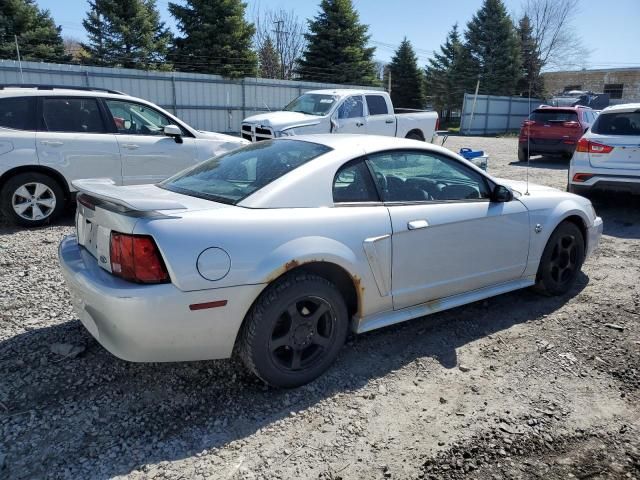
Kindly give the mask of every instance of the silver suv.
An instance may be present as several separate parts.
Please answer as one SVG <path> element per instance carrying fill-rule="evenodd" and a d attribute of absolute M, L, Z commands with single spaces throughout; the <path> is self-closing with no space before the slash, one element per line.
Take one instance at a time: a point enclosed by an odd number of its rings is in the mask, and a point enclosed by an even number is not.
<path fill-rule="evenodd" d="M 579 194 L 586 194 L 591 191 L 598 190 L 619 191 L 640 194 L 640 103 L 618 105 L 606 108 L 601 112 L 596 121 L 578 142 L 576 150 L 571 160 L 569 172 L 568 191 Z"/>
<path fill-rule="evenodd" d="M 112 90 L 66 86 L 24 85 L 0 85 L 0 210 L 12 223 L 28 226 L 38 226 L 51 221 L 59 215 L 75 191 L 70 181 L 83 178 L 109 178 L 119 185 L 155 183 L 201 161 L 249 143 L 245 140 L 232 136 L 196 130 L 153 103 Z"/>

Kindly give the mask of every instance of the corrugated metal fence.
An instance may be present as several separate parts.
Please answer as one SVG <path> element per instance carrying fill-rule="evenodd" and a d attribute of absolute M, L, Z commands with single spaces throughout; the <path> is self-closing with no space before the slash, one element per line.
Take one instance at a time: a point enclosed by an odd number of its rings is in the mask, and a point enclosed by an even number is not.
<path fill-rule="evenodd" d="M 543 102 L 539 99 L 530 99 L 521 97 L 478 95 L 474 106 L 474 94 L 465 93 L 463 103 L 460 127 L 460 133 L 467 135 L 483 135 L 518 131 L 523 121 L 529 116 L 530 112 Z"/>
<path fill-rule="evenodd" d="M 151 101 L 166 109 L 197 129 L 239 134 L 242 119 L 258 112 L 280 109 L 296 97 L 308 90 L 324 88 L 372 88 L 344 85 L 252 78 L 234 80 L 226 79 L 220 76 L 177 72 L 164 72 L 31 62 L 22 62 L 23 82 L 17 61 L 0 60 L 0 84 L 20 83 L 99 87 L 116 90 Z"/>

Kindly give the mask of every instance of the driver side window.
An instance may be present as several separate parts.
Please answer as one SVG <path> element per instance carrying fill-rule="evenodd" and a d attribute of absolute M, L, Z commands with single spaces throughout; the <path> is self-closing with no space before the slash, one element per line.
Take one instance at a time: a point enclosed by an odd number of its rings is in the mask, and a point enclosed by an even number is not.
<path fill-rule="evenodd" d="M 490 198 L 490 191 L 487 182 L 482 175 L 454 160 L 430 152 L 408 151 L 389 151 L 368 156 L 368 161 L 375 175 L 375 180 L 385 202 L 442 201 L 476 201 Z"/>
<path fill-rule="evenodd" d="M 105 102 L 112 116 L 117 132 L 121 134 L 138 135 L 164 135 L 164 127 L 175 123 L 163 114 L 145 105 L 129 102 L 107 99 Z"/>
<path fill-rule="evenodd" d="M 338 114 L 338 119 L 360 118 L 364 116 L 363 101 L 361 96 L 352 96 L 345 99 L 341 106 L 339 107 Z"/>

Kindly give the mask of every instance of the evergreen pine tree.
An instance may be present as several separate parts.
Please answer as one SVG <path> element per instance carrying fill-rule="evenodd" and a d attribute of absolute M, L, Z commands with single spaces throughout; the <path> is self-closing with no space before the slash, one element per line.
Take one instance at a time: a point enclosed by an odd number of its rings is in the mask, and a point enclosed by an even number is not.
<path fill-rule="evenodd" d="M 351 0 L 322 0 L 320 6 L 321 10 L 315 18 L 309 21 L 309 32 L 305 36 L 308 43 L 302 58 L 299 63 L 298 72 L 302 80 L 368 85 L 377 84 L 376 68 L 373 59 L 375 48 L 367 47 L 369 39 L 368 26 L 360 23 L 358 14 L 355 10 Z"/>
<path fill-rule="evenodd" d="M 83 23 L 88 35 L 88 42 L 82 46 L 87 53 L 87 62 L 95 65 L 114 66 L 142 69 L 167 69 L 166 58 L 171 37 L 170 32 L 160 20 L 160 15 L 156 6 L 156 0 L 89 0 L 90 9 Z"/>
<path fill-rule="evenodd" d="M 391 98 L 394 105 L 403 108 L 412 108 L 419 109 L 424 108 L 425 101 L 423 88 L 424 84 L 423 74 L 418 66 L 416 55 L 411 44 L 405 37 L 396 51 L 388 68 L 391 75 Z"/>
<path fill-rule="evenodd" d="M 440 116 L 446 123 L 450 120 L 452 111 L 461 109 L 465 92 L 474 92 L 478 71 L 478 66 L 462 43 L 460 37 L 457 24 L 456 23 L 448 34 L 444 44 L 440 48 L 440 53 L 434 53 L 434 57 L 430 60 L 425 72 L 425 88 L 427 96 L 434 108 L 440 112 Z"/>
<path fill-rule="evenodd" d="M 521 71 L 521 63 L 518 39 L 512 22 L 507 13 L 506 8 L 502 0 L 484 0 L 483 5 L 468 24 L 465 36 L 466 40 L 466 47 L 472 56 L 478 63 L 481 77 L 480 86 L 482 93 L 493 95 L 513 95 L 516 91 L 516 87 Z"/>
<path fill-rule="evenodd" d="M 172 57 L 180 70 L 204 73 L 220 74 L 226 77 L 235 78 L 245 76 L 252 76 L 256 74 L 257 60 L 256 54 L 252 49 L 253 36 L 255 32 L 255 26 L 244 19 L 246 4 L 238 0 L 186 0 L 185 6 L 169 2 L 169 10 L 176 20 L 178 29 L 184 36 L 176 38 Z"/>
<path fill-rule="evenodd" d="M 282 77 L 282 70 L 279 55 L 270 37 L 268 37 L 258 52 L 260 68 L 260 76 L 264 78 L 278 79 Z"/>
<path fill-rule="evenodd" d="M 544 98 L 544 83 L 541 74 L 541 63 L 540 54 L 536 44 L 531 23 L 529 17 L 526 15 L 520 19 L 517 31 L 520 44 L 522 63 L 522 74 L 517 85 L 517 94 L 524 96 L 528 96 L 530 92 L 532 98 Z"/>
<path fill-rule="evenodd" d="M 0 58 L 7 59 L 17 59 L 14 34 L 18 39 L 21 58 L 25 60 L 40 60 L 50 62 L 65 62 L 71 59 L 64 51 L 63 40 L 61 36 L 61 28 L 55 24 L 48 10 L 40 10 L 33 0 L 1 0 L 0 5 Z"/>

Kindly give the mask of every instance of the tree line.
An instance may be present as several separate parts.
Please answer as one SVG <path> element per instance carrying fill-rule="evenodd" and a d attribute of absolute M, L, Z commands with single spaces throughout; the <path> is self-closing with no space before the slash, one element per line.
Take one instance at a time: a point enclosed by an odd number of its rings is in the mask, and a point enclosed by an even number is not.
<path fill-rule="evenodd" d="M 585 53 L 570 25 L 579 0 L 525 0 L 523 15 L 515 22 L 509 15 L 502 0 L 485 0 L 462 33 L 457 24 L 452 27 L 444 42 L 423 68 L 419 66 L 418 58 L 410 41 L 406 38 L 401 42 L 389 64 L 382 67 L 374 60 L 375 48 L 370 45 L 369 26 L 361 22 L 351 0 L 320 0 L 318 15 L 304 23 L 292 11 L 272 10 L 254 13 L 254 21 L 247 20 L 247 4 L 239 0 L 186 0 L 180 4 L 168 1 L 168 9 L 176 24 L 177 33 L 173 34 L 162 21 L 156 0 L 89 0 L 89 9 L 83 21 L 87 40 L 69 49 L 49 12 L 38 7 L 35 0 L 3 0 L 0 4 L 0 58 L 15 58 L 16 36 L 23 59 L 152 70 L 170 70 L 217 74 L 232 78 L 248 76 L 316 81 L 331 83 L 390 86 L 394 103 L 405 108 L 423 108 L 427 102 L 447 117 L 453 111 L 460 108 L 464 92 L 473 92 L 479 80 L 481 94 L 543 96 L 542 69 Z"/>

